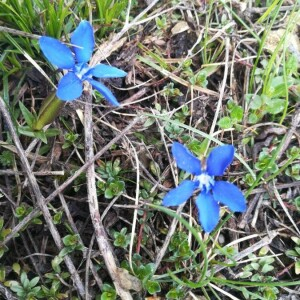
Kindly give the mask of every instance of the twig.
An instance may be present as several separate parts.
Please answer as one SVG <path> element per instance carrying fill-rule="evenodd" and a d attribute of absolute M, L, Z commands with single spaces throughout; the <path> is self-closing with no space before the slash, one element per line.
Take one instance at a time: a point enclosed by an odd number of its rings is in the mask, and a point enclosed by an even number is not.
<path fill-rule="evenodd" d="M 28 161 L 18 136 L 16 132 L 8 111 L 5 105 L 5 103 L 1 96 L 0 99 L 0 109 L 7 124 L 8 128 L 13 140 L 17 150 L 24 171 L 27 175 L 28 180 L 36 199 L 35 199 L 39 207 L 43 214 L 45 220 L 53 238 L 58 249 L 61 250 L 63 246 L 60 235 L 52 221 L 52 218 L 49 210 L 45 202 L 45 199 L 40 190 L 39 186 L 35 177 L 32 172 Z M 85 290 L 77 271 L 70 257 L 66 255 L 64 258 L 65 263 L 71 275 L 78 292 L 83 298 Z"/>
<path fill-rule="evenodd" d="M 95 230 L 95 234 L 99 249 L 103 257 L 105 264 L 116 289 L 117 294 L 122 298 L 120 299 L 128 300 L 132 299 L 130 292 L 125 288 L 123 286 L 118 268 L 114 257 L 113 250 L 109 241 L 105 230 L 101 221 L 99 209 L 95 180 L 95 171 L 94 164 L 90 164 L 86 171 L 87 181 L 88 200 L 90 213 L 93 226 Z M 92 98 L 91 93 L 87 98 L 85 109 L 85 138 L 86 160 L 90 161 L 94 159 L 93 145 L 94 143 L 93 138 L 92 105 Z"/>
<path fill-rule="evenodd" d="M 36 171 L 38 172 L 33 172 L 33 175 L 38 176 L 64 176 L 64 171 Z M 24 172 L 16 171 L 8 169 L 6 170 L 0 170 L 0 175 L 22 175 L 27 174 Z"/>
<path fill-rule="evenodd" d="M 4 27 L 5 26 L 0 26 L 0 32 L 5 32 L 10 33 L 15 35 L 27 37 L 35 39 L 39 39 L 41 36 L 33 34 L 18 30 L 10 28 Z"/>

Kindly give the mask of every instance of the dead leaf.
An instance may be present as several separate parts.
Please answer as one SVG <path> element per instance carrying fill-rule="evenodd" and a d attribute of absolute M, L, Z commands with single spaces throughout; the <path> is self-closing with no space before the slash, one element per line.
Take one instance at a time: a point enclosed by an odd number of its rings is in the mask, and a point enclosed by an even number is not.
<path fill-rule="evenodd" d="M 142 289 L 142 285 L 140 280 L 136 277 L 130 274 L 129 273 L 126 269 L 121 268 L 117 268 L 117 270 L 119 278 L 119 282 L 122 287 L 123 288 L 129 290 L 133 290 L 137 292 L 140 292 Z"/>
<path fill-rule="evenodd" d="M 185 31 L 189 30 L 190 28 L 187 22 L 183 21 L 179 21 L 171 30 L 172 35 L 175 35 Z"/>

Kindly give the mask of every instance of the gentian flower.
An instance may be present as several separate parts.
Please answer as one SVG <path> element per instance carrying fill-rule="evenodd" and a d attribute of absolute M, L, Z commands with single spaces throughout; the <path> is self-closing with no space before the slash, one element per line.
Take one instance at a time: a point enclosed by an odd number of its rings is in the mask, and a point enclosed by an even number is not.
<path fill-rule="evenodd" d="M 59 82 L 56 94 L 58 98 L 64 101 L 70 101 L 76 99 L 82 94 L 83 88 L 83 81 L 87 81 L 109 101 L 112 105 L 119 106 L 117 99 L 107 87 L 93 78 L 103 78 L 124 77 L 127 73 L 117 68 L 104 64 L 99 64 L 94 67 L 89 67 L 88 62 L 92 55 L 95 43 L 93 29 L 90 23 L 86 21 L 81 21 L 79 25 L 71 36 L 71 41 L 72 47 L 71 49 L 58 40 L 51 37 L 44 36 L 40 38 L 39 43 L 42 52 L 51 63 L 61 69 L 66 69 L 70 71 L 67 74 L 63 76 Z"/>
<path fill-rule="evenodd" d="M 226 181 L 215 181 L 214 176 L 221 176 L 232 161 L 234 156 L 234 147 L 230 145 L 225 145 L 214 148 L 210 153 L 206 161 L 206 166 L 202 166 L 201 161 L 192 154 L 188 149 L 178 142 L 174 142 L 172 148 L 172 153 L 179 168 L 194 175 L 193 180 L 185 180 L 176 188 L 168 192 L 165 196 L 162 204 L 165 206 L 177 206 L 188 200 L 197 189 L 202 190 L 196 199 L 196 205 L 198 209 L 199 219 L 205 232 L 211 232 L 215 227 L 219 220 L 219 203 L 226 205 L 232 212 L 244 212 L 246 208 L 246 201 L 241 191 L 233 184 Z"/>

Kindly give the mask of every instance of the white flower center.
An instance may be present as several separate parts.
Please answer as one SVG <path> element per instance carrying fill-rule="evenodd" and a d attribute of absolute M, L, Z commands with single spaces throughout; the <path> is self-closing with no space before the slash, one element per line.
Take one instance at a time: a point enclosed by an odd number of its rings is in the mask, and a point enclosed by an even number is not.
<path fill-rule="evenodd" d="M 90 69 L 88 65 L 85 63 L 83 64 L 76 64 L 74 68 L 75 73 L 80 80 L 82 80 L 84 75 L 85 75 L 86 72 Z"/>
<path fill-rule="evenodd" d="M 205 173 L 201 173 L 203 174 L 194 177 L 194 181 L 199 181 L 199 189 L 204 190 L 207 192 L 209 192 L 214 184 L 214 178 Z"/>

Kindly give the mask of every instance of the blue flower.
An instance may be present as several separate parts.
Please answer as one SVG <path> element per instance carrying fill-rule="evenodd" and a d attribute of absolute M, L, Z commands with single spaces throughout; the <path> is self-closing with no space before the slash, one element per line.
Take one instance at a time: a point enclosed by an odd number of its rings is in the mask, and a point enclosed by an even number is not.
<path fill-rule="evenodd" d="M 244 212 L 246 208 L 246 202 L 242 193 L 234 184 L 224 181 L 215 181 L 213 176 L 221 176 L 232 161 L 234 156 L 234 147 L 230 145 L 225 145 L 214 148 L 210 153 L 206 161 L 206 166 L 201 166 L 201 161 L 197 158 L 185 147 L 178 142 L 174 142 L 172 148 L 172 153 L 179 168 L 194 175 L 193 180 L 184 180 L 177 188 L 173 189 L 164 196 L 163 203 L 164 206 L 176 206 L 182 204 L 190 198 L 196 189 L 202 190 L 196 199 L 196 205 L 198 209 L 199 219 L 205 232 L 211 232 L 215 227 L 219 220 L 219 203 L 226 205 L 232 212 Z"/>
<path fill-rule="evenodd" d="M 125 77 L 127 73 L 114 67 L 103 64 L 99 64 L 94 67 L 89 67 L 87 63 L 90 59 L 92 55 L 95 43 L 94 38 L 93 29 L 90 23 L 86 21 L 81 21 L 78 27 L 73 33 L 71 37 L 72 50 L 58 40 L 50 37 L 44 36 L 40 38 L 39 43 L 42 52 L 51 63 L 59 68 L 70 70 L 67 74 L 63 76 L 59 82 L 56 94 L 58 98 L 64 101 L 71 101 L 81 96 L 83 89 L 83 81 L 87 81 L 109 101 L 112 105 L 119 106 L 117 99 L 107 87 L 98 81 L 93 79 L 94 77 L 99 78 Z"/>

